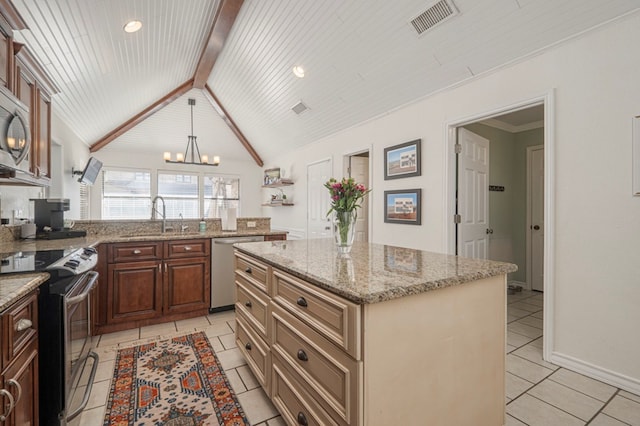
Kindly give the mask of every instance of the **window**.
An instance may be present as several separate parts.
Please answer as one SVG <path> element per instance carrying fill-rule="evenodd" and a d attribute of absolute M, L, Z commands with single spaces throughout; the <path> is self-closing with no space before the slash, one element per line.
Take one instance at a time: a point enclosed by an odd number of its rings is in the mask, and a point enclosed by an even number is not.
<path fill-rule="evenodd" d="M 236 209 L 236 213 L 239 213 L 239 178 L 208 175 L 204 175 L 204 216 L 209 218 L 220 217 L 226 217 L 226 211 L 231 208 Z"/>
<path fill-rule="evenodd" d="M 184 218 L 197 218 L 201 217 L 200 212 L 198 175 L 182 173 L 178 174 L 174 172 L 158 172 L 158 195 L 163 197 L 166 204 L 166 218 L 178 218 L 181 213 Z"/>
<path fill-rule="evenodd" d="M 151 192 L 150 175 L 148 171 L 103 170 L 103 191 L 102 214 L 102 219 L 150 219 Z"/>

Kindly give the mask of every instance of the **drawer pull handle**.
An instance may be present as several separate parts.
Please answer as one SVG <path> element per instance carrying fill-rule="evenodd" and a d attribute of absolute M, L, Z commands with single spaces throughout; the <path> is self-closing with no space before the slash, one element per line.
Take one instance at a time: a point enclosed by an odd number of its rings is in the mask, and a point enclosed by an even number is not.
<path fill-rule="evenodd" d="M 251 301 L 247 301 L 246 303 L 245 301 L 245 306 L 249 308 L 252 308 L 252 304 Z"/>
<path fill-rule="evenodd" d="M 11 379 L 7 381 L 7 385 L 8 384 L 17 388 L 17 398 L 16 396 L 15 401 L 16 405 L 20 400 L 22 395 L 22 388 L 19 382 L 14 379 Z"/>
<path fill-rule="evenodd" d="M 299 349 L 297 353 L 297 358 L 302 361 L 308 361 L 308 357 L 305 351 L 301 349 Z"/>
<path fill-rule="evenodd" d="M 190 246 L 185 246 L 184 249 L 186 251 L 191 251 L 192 249 L 192 247 Z"/>
<path fill-rule="evenodd" d="M 252 349 L 252 346 L 250 342 L 248 342 L 247 344 L 246 342 L 245 349 L 249 351 L 253 350 Z"/>
<path fill-rule="evenodd" d="M 245 270 L 246 273 L 251 274 L 252 274 L 252 270 L 251 267 L 247 267 Z"/>
<path fill-rule="evenodd" d="M 32 321 L 23 318 L 17 321 L 15 327 L 15 331 L 20 332 L 21 332 L 28 329 L 32 327 Z"/>
<path fill-rule="evenodd" d="M 299 297 L 296 302 L 299 306 L 303 307 L 307 307 L 309 305 L 304 297 Z"/>
<path fill-rule="evenodd" d="M 137 249 L 135 249 L 134 251 L 133 249 L 133 254 L 136 255 L 137 255 L 141 254 L 141 250 Z"/>
<path fill-rule="evenodd" d="M 297 416 L 297 421 L 299 425 L 304 426 L 308 426 L 308 422 L 304 413 L 300 412 L 299 412 Z"/>
<path fill-rule="evenodd" d="M 0 395 L 3 395 L 9 399 L 9 406 L 6 412 L 2 414 L 0 414 L 0 422 L 4 422 L 8 417 L 15 406 L 15 401 L 12 394 L 6 390 L 4 389 L 0 389 Z"/>

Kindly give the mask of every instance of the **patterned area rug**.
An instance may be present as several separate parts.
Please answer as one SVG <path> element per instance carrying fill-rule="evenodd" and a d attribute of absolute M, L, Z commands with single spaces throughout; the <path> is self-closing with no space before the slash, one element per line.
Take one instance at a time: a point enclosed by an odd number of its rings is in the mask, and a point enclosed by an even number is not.
<path fill-rule="evenodd" d="M 203 332 L 119 350 L 115 362 L 115 370 L 103 426 L 143 425 L 147 426 L 216 425 L 248 425 L 249 423 L 232 389 L 206 336 Z"/>

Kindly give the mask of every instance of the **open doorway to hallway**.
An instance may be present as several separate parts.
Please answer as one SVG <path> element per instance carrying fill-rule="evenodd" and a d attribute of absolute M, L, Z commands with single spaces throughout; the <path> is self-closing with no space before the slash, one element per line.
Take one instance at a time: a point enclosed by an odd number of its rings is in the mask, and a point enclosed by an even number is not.
<path fill-rule="evenodd" d="M 465 124 L 457 128 L 457 160 L 456 211 L 457 215 L 456 236 L 456 253 L 463 256 L 510 262 L 518 265 L 518 271 L 509 275 L 509 285 L 526 289 L 543 291 L 544 223 L 544 105 L 540 104 Z"/>
<path fill-rule="evenodd" d="M 364 184 L 367 188 L 371 188 L 370 175 L 370 152 L 369 149 L 348 154 L 344 156 L 344 166 L 343 175 L 354 178 L 357 183 Z M 361 208 L 357 211 L 357 217 L 355 235 L 355 241 L 370 242 L 371 234 L 369 215 L 369 195 L 362 200 Z"/>

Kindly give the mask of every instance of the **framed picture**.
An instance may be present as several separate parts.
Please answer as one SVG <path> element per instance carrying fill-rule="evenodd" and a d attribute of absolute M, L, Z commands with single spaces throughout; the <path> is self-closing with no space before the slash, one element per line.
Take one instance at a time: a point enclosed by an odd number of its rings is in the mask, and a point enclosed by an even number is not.
<path fill-rule="evenodd" d="M 421 225 L 421 189 L 411 189 L 409 190 L 393 190 L 384 192 L 384 222 L 389 223 L 395 223 L 417 225 Z"/>
<path fill-rule="evenodd" d="M 422 262 L 421 251 L 405 248 L 384 245 L 384 252 L 385 260 L 384 264 L 385 270 L 392 272 L 399 272 L 408 273 L 415 276 L 422 272 L 421 268 Z"/>
<path fill-rule="evenodd" d="M 384 165 L 385 170 L 384 179 L 386 180 L 409 177 L 421 175 L 421 139 L 417 139 L 409 142 L 385 148 L 384 153 Z"/>
<path fill-rule="evenodd" d="M 264 172 L 264 180 L 263 185 L 270 185 L 276 183 L 280 180 L 280 168 L 273 168 L 271 169 L 266 169 Z"/>

